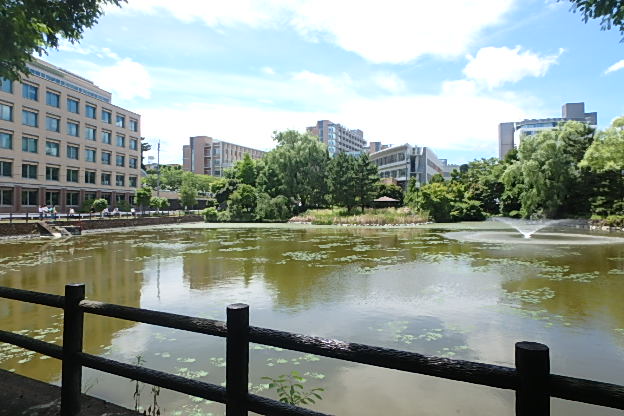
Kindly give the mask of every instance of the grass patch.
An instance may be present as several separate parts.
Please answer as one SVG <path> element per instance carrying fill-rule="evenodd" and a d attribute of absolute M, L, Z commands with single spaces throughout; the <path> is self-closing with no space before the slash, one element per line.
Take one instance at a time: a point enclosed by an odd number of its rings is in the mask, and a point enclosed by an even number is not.
<path fill-rule="evenodd" d="M 331 209 L 313 210 L 309 210 L 296 217 L 291 218 L 288 222 L 301 223 L 308 223 L 316 225 L 402 225 L 423 223 L 427 222 L 427 215 L 423 213 L 414 211 L 407 207 L 399 208 L 366 209 L 364 213 L 356 214 L 350 214 L 344 209 L 335 208 Z"/>

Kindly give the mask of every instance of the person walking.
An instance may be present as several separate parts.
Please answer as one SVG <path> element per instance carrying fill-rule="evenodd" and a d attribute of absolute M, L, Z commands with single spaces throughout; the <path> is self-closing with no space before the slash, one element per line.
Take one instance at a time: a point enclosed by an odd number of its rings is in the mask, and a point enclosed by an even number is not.
<path fill-rule="evenodd" d="M 50 212 L 52 220 L 56 220 L 57 214 L 56 206 L 54 205 L 53 205 L 50 210 Z"/>
<path fill-rule="evenodd" d="M 39 219 L 41 221 L 42 221 L 44 216 L 44 205 L 42 204 L 38 207 Z"/>

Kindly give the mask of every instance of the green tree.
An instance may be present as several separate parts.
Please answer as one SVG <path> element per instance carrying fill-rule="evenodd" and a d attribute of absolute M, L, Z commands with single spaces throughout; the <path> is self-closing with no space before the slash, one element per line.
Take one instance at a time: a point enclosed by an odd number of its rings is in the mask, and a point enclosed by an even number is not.
<path fill-rule="evenodd" d="M 185 210 L 192 209 L 197 203 L 197 196 L 198 196 L 196 188 L 188 184 L 183 184 L 180 189 L 179 194 L 181 203 Z"/>
<path fill-rule="evenodd" d="M 277 143 L 277 147 L 265 156 L 265 163 L 273 165 L 281 183 L 280 193 L 287 197 L 300 202 L 302 210 L 311 207 L 325 206 L 328 187 L 326 176 L 329 157 L 326 146 L 315 137 L 292 130 L 274 134 L 274 139 Z"/>
<path fill-rule="evenodd" d="M 161 197 L 151 197 L 150 200 L 150 204 L 149 202 L 150 207 L 157 210 L 158 211 L 167 209 L 169 206 L 169 202 L 167 198 Z"/>
<path fill-rule="evenodd" d="M 410 177 L 407 184 L 404 199 L 404 204 L 412 208 L 417 208 L 418 202 L 418 194 L 420 185 L 415 177 Z"/>
<path fill-rule="evenodd" d="M 253 186 L 246 184 L 241 184 L 230 196 L 228 203 L 228 209 L 232 219 L 243 221 L 252 221 L 256 219 L 255 212 L 257 201 L 257 194 L 255 189 Z"/>
<path fill-rule="evenodd" d="M 465 185 L 469 198 L 480 201 L 485 211 L 491 214 L 498 214 L 500 211 L 500 205 L 505 187 L 501 180 L 502 175 L 507 167 L 510 163 L 493 158 L 485 159 L 476 160 L 462 166 L 458 175 L 454 176 L 453 180 L 459 181 Z"/>
<path fill-rule="evenodd" d="M 72 43 L 79 41 L 82 37 L 85 28 L 89 28 L 96 24 L 103 11 L 104 6 L 108 4 L 119 6 L 125 0 L 83 0 L 65 1 L 43 0 L 2 0 L 0 4 L 0 26 L 2 35 L 0 37 L 0 77 L 16 80 L 23 74 L 29 73 L 26 64 L 33 61 L 33 54 L 43 55 L 48 48 L 57 48 L 61 38 L 67 39 Z"/>
<path fill-rule="evenodd" d="M 258 161 L 257 169 L 258 169 L 257 187 L 259 191 L 269 194 L 272 198 L 282 194 L 283 190 L 283 182 L 275 162 L 275 157 L 273 153 L 269 153 L 264 159 Z"/>
<path fill-rule="evenodd" d="M 376 186 L 376 198 L 378 198 L 386 196 L 403 202 L 404 194 L 403 190 L 400 186 L 388 183 L 378 182 Z"/>
<path fill-rule="evenodd" d="M 368 154 L 365 153 L 356 158 L 353 164 L 354 174 L 354 185 L 358 201 L 363 213 L 366 206 L 370 206 L 375 197 L 378 183 L 380 179 L 377 167 L 369 158 Z"/>
<path fill-rule="evenodd" d="M 106 199 L 100 198 L 99 199 L 95 199 L 92 204 L 92 208 L 97 212 L 101 212 L 103 210 L 108 207 L 108 202 Z"/>
<path fill-rule="evenodd" d="M 138 204 L 141 208 L 144 211 L 145 207 L 149 206 L 152 195 L 152 190 L 153 189 L 148 186 L 143 186 L 145 187 L 139 188 L 136 192 L 136 200 Z"/>
<path fill-rule="evenodd" d="M 328 175 L 329 189 L 332 203 L 339 206 L 346 207 L 349 214 L 357 204 L 358 191 L 356 188 L 357 179 L 356 174 L 356 162 L 355 158 L 344 153 L 339 153 L 329 162 Z"/>
<path fill-rule="evenodd" d="M 256 187 L 257 174 L 256 165 L 254 161 L 251 157 L 249 153 L 245 153 L 244 158 L 236 163 L 234 170 L 235 178 L 239 180 L 243 184 L 244 184 Z"/>
<path fill-rule="evenodd" d="M 211 190 L 221 209 L 224 209 L 229 198 L 232 193 L 236 190 L 239 185 L 238 180 L 234 179 L 227 179 L 223 178 L 214 182 L 211 187 Z"/>
<path fill-rule="evenodd" d="M 595 172 L 620 171 L 624 169 L 624 129 L 614 126 L 620 122 L 618 118 L 610 128 L 597 134 L 595 140 L 587 150 L 579 166 L 588 168 Z"/>
<path fill-rule="evenodd" d="M 580 210 L 579 201 L 589 200 L 583 197 L 588 191 L 582 179 L 583 173 L 578 166 L 580 159 L 591 142 L 593 135 L 593 130 L 582 122 L 569 121 L 552 130 L 543 131 L 536 135 L 523 138 L 518 150 L 518 160 L 508 167 L 502 177 L 506 190 L 512 187 L 521 185 L 520 199 L 522 216 L 527 217 L 538 214 L 551 218 L 562 216 Z"/>
<path fill-rule="evenodd" d="M 149 151 L 152 147 L 149 143 L 145 142 L 145 138 L 141 136 L 141 143 L 140 147 L 141 153 L 141 167 L 144 171 L 145 169 L 144 158 L 144 154 Z"/>
<path fill-rule="evenodd" d="M 569 0 L 572 4 L 571 9 L 575 12 L 580 12 L 583 17 L 584 22 L 586 23 L 591 19 L 600 19 L 601 29 L 604 30 L 609 30 L 613 27 L 618 28 L 624 35 L 624 0 Z"/>

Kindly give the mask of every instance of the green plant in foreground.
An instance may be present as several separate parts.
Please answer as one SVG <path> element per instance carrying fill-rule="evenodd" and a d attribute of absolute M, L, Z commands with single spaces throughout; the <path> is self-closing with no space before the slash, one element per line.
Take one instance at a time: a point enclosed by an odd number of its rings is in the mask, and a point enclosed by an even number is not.
<path fill-rule="evenodd" d="M 149 406 L 147 410 L 143 410 L 143 415 L 148 416 L 161 416 L 161 410 L 159 405 L 157 399 L 160 393 L 160 386 L 151 386 L 151 390 L 153 401 L 153 403 Z M 139 413 L 142 409 L 142 406 L 140 405 L 141 399 L 140 399 L 142 388 L 141 383 L 137 380 L 130 380 L 135 383 L 135 390 L 133 394 L 134 404 L 134 410 Z M 136 358 L 136 366 L 142 366 L 146 362 L 144 358 L 139 354 Z"/>
<path fill-rule="evenodd" d="M 281 402 L 293 405 L 298 405 L 313 404 L 318 400 L 322 400 L 322 396 L 318 393 L 324 392 L 324 388 L 314 388 L 308 391 L 305 390 L 303 384 L 306 380 L 297 371 L 293 371 L 289 374 L 283 374 L 275 378 L 269 377 L 262 377 L 262 379 L 269 382 L 269 389 L 275 389 Z"/>

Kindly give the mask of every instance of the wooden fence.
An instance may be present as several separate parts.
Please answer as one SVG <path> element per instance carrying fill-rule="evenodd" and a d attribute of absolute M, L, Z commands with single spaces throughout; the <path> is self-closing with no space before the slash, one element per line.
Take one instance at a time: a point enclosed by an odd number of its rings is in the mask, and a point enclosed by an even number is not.
<path fill-rule="evenodd" d="M 325 414 L 248 393 L 249 348 L 250 342 L 359 363 L 515 391 L 516 395 L 516 416 L 537 416 L 550 415 L 550 397 L 624 410 L 624 386 L 552 374 L 549 367 L 549 349 L 546 345 L 530 342 L 520 342 L 515 345 L 515 368 L 428 356 L 415 353 L 249 326 L 249 306 L 242 304 L 228 305 L 226 322 L 85 300 L 85 284 L 65 285 L 65 296 L 55 295 L 5 287 L 0 287 L 0 297 L 64 309 L 63 345 L 59 346 L 10 332 L 0 330 L 0 342 L 8 343 L 62 360 L 61 416 L 74 416 L 79 414 L 82 377 L 82 366 L 225 404 L 227 416 L 240 416 L 252 411 L 262 415 L 291 416 L 321 416 Z M 155 370 L 120 362 L 82 352 L 84 313 L 116 318 L 226 338 L 226 387 L 214 385 Z"/>

